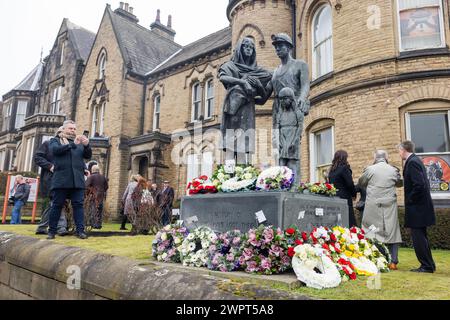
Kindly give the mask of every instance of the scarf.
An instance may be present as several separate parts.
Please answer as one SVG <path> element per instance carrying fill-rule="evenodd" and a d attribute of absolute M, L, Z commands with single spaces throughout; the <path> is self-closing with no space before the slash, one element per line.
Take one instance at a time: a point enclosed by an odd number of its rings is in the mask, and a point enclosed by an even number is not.
<path fill-rule="evenodd" d="M 72 135 L 68 135 L 62 132 L 58 136 L 60 139 L 60 143 L 63 145 L 67 145 L 69 144 L 69 140 L 75 140 L 76 136 Z"/>

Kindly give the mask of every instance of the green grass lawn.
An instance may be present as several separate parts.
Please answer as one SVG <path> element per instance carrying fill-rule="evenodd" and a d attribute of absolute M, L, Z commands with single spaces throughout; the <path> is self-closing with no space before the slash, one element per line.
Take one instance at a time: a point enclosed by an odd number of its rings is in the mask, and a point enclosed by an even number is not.
<path fill-rule="evenodd" d="M 400 249 L 400 258 L 399 270 L 386 274 L 382 274 L 379 283 L 381 289 L 371 290 L 367 284 L 368 278 L 362 276 L 356 281 L 344 283 L 338 288 L 320 291 L 303 287 L 295 290 L 297 293 L 317 298 L 343 300 L 364 300 L 427 299 L 450 300 L 450 251 L 434 250 L 433 254 L 437 267 L 437 272 L 433 274 L 419 274 L 408 271 L 419 266 L 413 249 Z M 151 258 L 151 246 L 154 236 L 131 236 L 125 231 L 119 231 L 120 224 L 105 224 L 101 231 L 93 231 L 89 240 L 80 240 L 72 236 L 55 238 L 56 243 L 84 248 L 113 255 L 126 257 L 138 260 L 147 260 Z M 37 226 L 31 225 L 12 226 L 7 225 L 0 225 L 0 231 L 8 231 L 45 240 L 46 236 L 37 236 L 34 233 Z M 276 288 L 286 290 L 282 285 L 277 285 Z"/>

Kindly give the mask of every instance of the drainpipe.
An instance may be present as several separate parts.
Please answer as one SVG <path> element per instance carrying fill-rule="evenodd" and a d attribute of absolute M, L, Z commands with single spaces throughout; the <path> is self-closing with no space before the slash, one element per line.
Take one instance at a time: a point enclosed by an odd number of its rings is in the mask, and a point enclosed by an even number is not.
<path fill-rule="evenodd" d="M 144 79 L 143 94 L 141 109 L 140 129 L 140 135 L 144 135 L 145 117 L 145 105 L 146 101 L 147 85 L 148 79 Z"/>
<path fill-rule="evenodd" d="M 296 4 L 296 0 L 292 0 L 291 2 L 292 12 L 292 33 L 293 47 L 292 54 L 294 59 L 296 59 L 297 55 L 296 53 L 297 51 L 297 23 Z"/>

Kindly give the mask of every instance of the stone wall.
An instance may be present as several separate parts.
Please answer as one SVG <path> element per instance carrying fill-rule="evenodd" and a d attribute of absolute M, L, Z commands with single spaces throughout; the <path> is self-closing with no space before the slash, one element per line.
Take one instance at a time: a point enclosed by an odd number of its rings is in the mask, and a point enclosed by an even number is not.
<path fill-rule="evenodd" d="M 140 266 L 137 261 L 98 253 L 74 247 L 67 247 L 49 242 L 28 237 L 18 236 L 10 233 L 0 232 L 0 299 L 17 300 L 140 300 L 240 300 L 248 298 L 261 300 L 266 299 L 305 299 L 286 292 L 281 292 L 250 284 L 240 284 L 240 292 L 248 292 L 248 294 L 235 295 L 232 281 L 194 272 L 178 270 L 170 267 L 145 266 Z M 74 290 L 68 289 L 77 285 L 77 281 L 72 281 L 76 274 L 79 269 L 80 288 Z"/>

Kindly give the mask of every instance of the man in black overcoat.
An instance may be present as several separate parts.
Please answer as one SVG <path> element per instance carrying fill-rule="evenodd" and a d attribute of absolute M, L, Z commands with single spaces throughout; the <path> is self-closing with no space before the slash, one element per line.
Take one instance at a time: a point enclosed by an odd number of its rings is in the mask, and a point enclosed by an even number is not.
<path fill-rule="evenodd" d="M 427 227 L 435 225 L 435 213 L 430 191 L 430 187 L 425 166 L 420 158 L 414 154 L 415 146 L 413 142 L 409 141 L 405 141 L 399 145 L 399 151 L 400 157 L 405 161 L 403 176 L 404 174 L 405 202 L 405 227 L 410 229 L 414 248 L 418 259 L 420 263 L 420 267 L 411 271 L 416 272 L 433 273 L 436 269 L 433 259 L 427 234 Z"/>
<path fill-rule="evenodd" d="M 76 136 L 76 125 L 73 121 L 69 120 L 63 124 L 63 131 L 59 137 L 52 138 L 50 141 L 50 150 L 54 158 L 54 174 L 52 179 L 51 188 L 53 194 L 52 209 L 51 207 L 49 230 L 47 239 L 51 240 L 55 238 L 59 218 L 66 199 L 70 199 L 73 210 L 73 216 L 75 221 L 77 237 L 81 239 L 86 239 L 84 223 L 84 208 L 85 176 L 85 164 L 84 160 L 89 160 L 92 156 L 92 150 L 89 145 L 89 139 L 84 136 Z"/>

